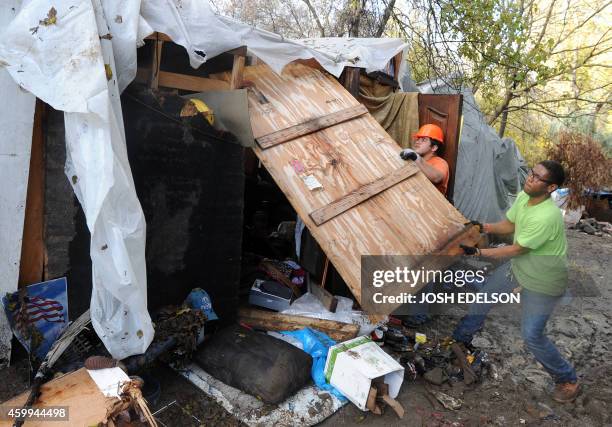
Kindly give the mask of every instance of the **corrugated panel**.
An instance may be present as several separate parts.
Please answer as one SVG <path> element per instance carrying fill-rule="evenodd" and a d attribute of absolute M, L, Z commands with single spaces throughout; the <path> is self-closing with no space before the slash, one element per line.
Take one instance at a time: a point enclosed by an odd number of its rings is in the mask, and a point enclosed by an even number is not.
<path fill-rule="evenodd" d="M 264 64 L 245 68 L 245 83 L 249 86 L 249 108 L 254 137 L 265 142 L 253 149 L 303 220 L 330 260 L 346 282 L 357 299 L 361 301 L 360 278 L 360 261 L 362 255 L 412 255 L 413 268 L 422 261 L 421 255 L 441 251 L 447 254 L 449 241 L 462 233 L 467 220 L 443 197 L 413 163 L 401 160 L 399 156 L 400 147 L 390 138 L 372 116 L 365 114 L 268 148 L 262 148 L 274 133 L 361 105 L 331 76 L 301 64 L 290 64 L 280 77 Z M 335 202 L 336 207 L 369 191 L 379 191 L 384 180 L 390 187 L 319 225 L 312 218 L 320 218 L 321 210 Z M 308 189 L 309 176 L 311 184 L 316 180 L 322 188 Z"/>

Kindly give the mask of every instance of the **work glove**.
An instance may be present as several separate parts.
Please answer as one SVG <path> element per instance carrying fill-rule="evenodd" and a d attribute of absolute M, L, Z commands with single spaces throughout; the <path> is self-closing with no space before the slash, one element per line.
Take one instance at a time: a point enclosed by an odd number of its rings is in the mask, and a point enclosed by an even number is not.
<path fill-rule="evenodd" d="M 480 256 L 480 249 L 477 248 L 477 247 L 460 244 L 459 246 L 461 247 L 466 255 L 473 255 Z"/>
<path fill-rule="evenodd" d="M 421 155 L 417 154 L 413 149 L 407 148 L 400 152 L 400 157 L 404 160 L 411 160 L 416 161 L 420 156 Z"/>

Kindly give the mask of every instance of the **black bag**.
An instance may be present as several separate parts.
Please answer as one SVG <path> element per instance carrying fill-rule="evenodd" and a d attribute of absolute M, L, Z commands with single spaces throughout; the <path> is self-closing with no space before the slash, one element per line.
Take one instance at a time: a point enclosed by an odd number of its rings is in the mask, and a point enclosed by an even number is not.
<path fill-rule="evenodd" d="M 286 342 L 262 333 L 256 332 L 235 324 L 216 333 L 210 341 L 205 341 L 196 354 L 195 361 L 209 374 L 226 384 L 239 389 L 260 399 L 266 403 L 277 404 L 296 392 L 307 384 L 311 377 L 312 357 L 298 348 Z"/>

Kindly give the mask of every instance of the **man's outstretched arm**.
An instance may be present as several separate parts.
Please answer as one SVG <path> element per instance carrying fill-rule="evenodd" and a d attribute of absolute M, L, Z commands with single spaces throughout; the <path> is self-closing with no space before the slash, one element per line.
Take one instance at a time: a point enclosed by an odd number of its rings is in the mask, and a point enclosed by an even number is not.
<path fill-rule="evenodd" d="M 496 223 L 487 223 L 483 224 L 483 232 L 490 234 L 509 234 L 514 232 L 515 228 L 515 224 L 511 222 L 507 219 L 505 219 Z"/>
<path fill-rule="evenodd" d="M 530 249 L 515 243 L 516 244 L 496 248 L 492 248 L 480 249 L 480 256 L 496 259 L 512 258 L 529 252 Z"/>

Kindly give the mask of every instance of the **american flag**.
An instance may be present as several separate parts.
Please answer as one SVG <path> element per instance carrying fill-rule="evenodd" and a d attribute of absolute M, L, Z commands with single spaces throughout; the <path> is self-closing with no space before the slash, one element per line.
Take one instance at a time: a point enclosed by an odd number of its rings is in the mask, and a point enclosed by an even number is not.
<path fill-rule="evenodd" d="M 57 301 L 50 299 L 34 296 L 35 297 L 26 296 L 24 299 L 25 307 L 20 307 L 15 317 L 16 323 L 19 326 L 23 326 L 27 323 L 33 324 L 40 320 L 44 320 L 48 322 L 57 323 L 64 323 L 64 318 L 63 314 L 64 306 Z"/>

